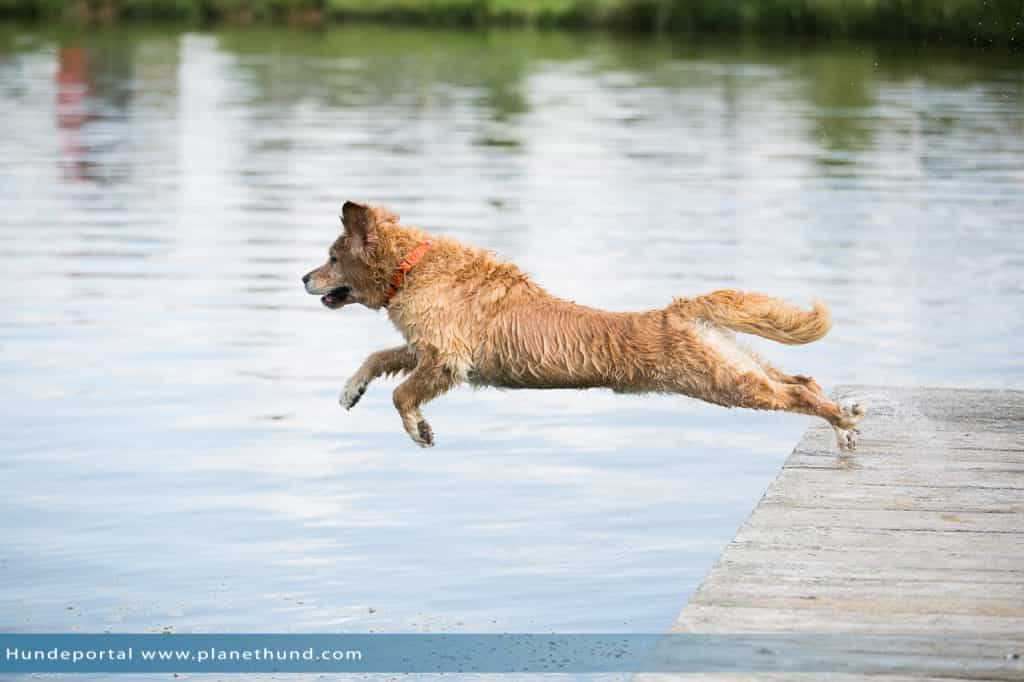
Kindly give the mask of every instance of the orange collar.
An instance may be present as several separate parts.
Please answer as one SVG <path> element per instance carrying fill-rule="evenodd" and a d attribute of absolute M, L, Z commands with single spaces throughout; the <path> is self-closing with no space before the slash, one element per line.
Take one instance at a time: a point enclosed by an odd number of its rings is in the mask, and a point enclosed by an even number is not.
<path fill-rule="evenodd" d="M 392 297 L 396 294 L 403 283 L 407 274 L 422 258 L 432 245 L 431 240 L 427 240 L 417 245 L 414 249 L 405 256 L 392 276 L 389 284 L 389 288 L 385 295 L 384 304 L 386 307 Z"/>

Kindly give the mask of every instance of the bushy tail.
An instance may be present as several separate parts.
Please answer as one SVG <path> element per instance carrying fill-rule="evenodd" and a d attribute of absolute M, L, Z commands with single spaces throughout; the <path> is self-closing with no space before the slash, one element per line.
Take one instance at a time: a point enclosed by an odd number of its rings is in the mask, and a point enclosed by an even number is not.
<path fill-rule="evenodd" d="M 829 331 L 831 324 L 828 308 L 822 301 L 815 300 L 811 311 L 805 311 L 772 297 L 756 293 L 748 293 L 732 290 L 719 290 L 707 295 L 691 299 L 675 299 L 668 308 L 687 317 L 701 319 L 737 331 L 753 334 L 786 344 L 805 344 L 822 338 Z"/>

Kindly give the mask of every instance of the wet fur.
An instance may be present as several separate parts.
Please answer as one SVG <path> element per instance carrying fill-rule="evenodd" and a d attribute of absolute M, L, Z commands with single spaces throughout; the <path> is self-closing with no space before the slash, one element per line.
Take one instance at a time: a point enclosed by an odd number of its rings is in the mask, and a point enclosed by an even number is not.
<path fill-rule="evenodd" d="M 865 412 L 861 405 L 844 406 L 830 400 L 810 377 L 787 374 L 768 364 L 736 340 L 735 330 L 790 344 L 804 344 L 823 337 L 831 327 L 827 308 L 818 301 L 808 312 L 762 294 L 723 290 L 694 298 L 676 298 L 665 308 L 643 312 L 611 312 L 584 306 L 550 295 L 513 264 L 499 259 L 494 253 L 399 224 L 399 218 L 385 209 L 347 202 L 343 209 L 344 232 L 329 249 L 332 259 L 303 278 L 308 292 L 322 295 L 346 286 L 343 300 L 325 296 L 329 308 L 357 302 L 374 310 L 386 306 L 389 317 L 406 341 L 405 345 L 372 354 L 349 381 L 340 399 L 343 406 L 351 410 L 375 377 L 403 372 L 409 376 L 394 391 L 393 399 L 408 434 L 419 446 L 433 445 L 433 433 L 418 408 L 459 383 L 510 388 L 609 388 L 618 392 L 677 392 L 724 406 L 796 412 L 822 417 L 834 427 L 841 450 L 855 448 L 858 424 Z M 391 275 L 406 254 L 427 238 L 434 243 L 389 303 L 385 297 Z"/>

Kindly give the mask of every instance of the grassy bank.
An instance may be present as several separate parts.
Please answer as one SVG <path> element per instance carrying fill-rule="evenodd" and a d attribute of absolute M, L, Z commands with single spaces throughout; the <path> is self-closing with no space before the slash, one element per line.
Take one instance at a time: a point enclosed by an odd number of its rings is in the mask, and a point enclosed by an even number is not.
<path fill-rule="evenodd" d="M 947 42 L 1018 47 L 1024 44 L 1024 0 L 0 0 L 0 15 L 85 20 L 99 20 L 172 18 L 198 21 L 223 20 L 244 23 L 254 21 L 291 21 L 312 23 L 351 20 L 377 20 L 452 25 L 474 25 L 515 24 L 537 26 L 617 28 L 644 31 L 687 32 L 752 32 L 769 34 L 909 38 Z"/>

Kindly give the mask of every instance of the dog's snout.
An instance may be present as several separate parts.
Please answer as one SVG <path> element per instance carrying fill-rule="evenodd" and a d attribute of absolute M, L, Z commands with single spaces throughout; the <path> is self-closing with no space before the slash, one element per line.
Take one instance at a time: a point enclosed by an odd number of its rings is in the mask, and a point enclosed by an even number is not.
<path fill-rule="evenodd" d="M 309 281 L 311 277 L 311 273 L 307 273 L 302 277 L 302 281 L 304 285 L 308 284 Z"/>

